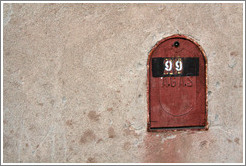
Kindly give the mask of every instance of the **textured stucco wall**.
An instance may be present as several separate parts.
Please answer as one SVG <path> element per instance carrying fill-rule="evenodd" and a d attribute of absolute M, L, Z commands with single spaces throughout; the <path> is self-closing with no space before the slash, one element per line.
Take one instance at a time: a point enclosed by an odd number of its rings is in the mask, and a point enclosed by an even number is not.
<path fill-rule="evenodd" d="M 3 58 L 3 88 L 3 152 L 4 162 L 242 162 L 243 154 L 243 30 L 243 4 L 237 4 L 4 4 L 3 37 L 4 41 Z M 147 117 L 147 107 L 146 90 L 147 70 L 146 66 L 148 53 L 156 42 L 167 36 L 178 33 L 184 34 L 196 40 L 205 50 L 208 60 L 208 120 L 210 127 L 208 131 L 180 131 L 164 133 L 146 133 Z"/>

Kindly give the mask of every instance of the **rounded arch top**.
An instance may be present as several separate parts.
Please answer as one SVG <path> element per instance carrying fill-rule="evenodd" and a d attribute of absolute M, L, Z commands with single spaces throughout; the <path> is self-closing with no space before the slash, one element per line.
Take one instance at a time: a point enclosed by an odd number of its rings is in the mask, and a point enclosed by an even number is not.
<path fill-rule="evenodd" d="M 204 50 L 201 46 L 201 45 L 196 42 L 195 39 L 192 38 L 182 34 L 175 34 L 167 37 L 165 37 L 157 42 L 152 48 L 148 55 L 148 65 L 149 63 L 149 62 L 154 51 L 165 42 L 171 39 L 181 39 L 186 40 L 194 44 L 200 51 L 202 55 L 206 65 L 207 65 L 207 58 Z"/>

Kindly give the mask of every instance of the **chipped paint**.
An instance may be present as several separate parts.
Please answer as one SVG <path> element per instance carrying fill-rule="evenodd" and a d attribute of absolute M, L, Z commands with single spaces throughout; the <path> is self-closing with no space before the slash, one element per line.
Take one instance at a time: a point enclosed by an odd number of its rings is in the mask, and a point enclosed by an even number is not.
<path fill-rule="evenodd" d="M 172 139 L 176 138 L 176 135 L 173 135 L 169 136 L 162 138 L 161 143 L 165 143 L 163 142 L 170 139 Z"/>

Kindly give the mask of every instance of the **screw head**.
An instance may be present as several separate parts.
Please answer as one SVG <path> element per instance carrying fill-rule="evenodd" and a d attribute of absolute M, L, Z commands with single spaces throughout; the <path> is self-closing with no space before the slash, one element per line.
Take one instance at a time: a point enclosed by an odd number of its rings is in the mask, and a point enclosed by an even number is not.
<path fill-rule="evenodd" d="M 175 41 L 174 44 L 175 47 L 179 47 L 179 42 L 177 41 Z"/>

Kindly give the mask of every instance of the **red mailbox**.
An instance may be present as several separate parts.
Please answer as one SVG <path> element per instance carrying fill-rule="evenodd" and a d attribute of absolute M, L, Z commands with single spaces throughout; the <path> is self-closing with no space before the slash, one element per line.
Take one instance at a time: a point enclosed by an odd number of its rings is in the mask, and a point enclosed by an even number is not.
<path fill-rule="evenodd" d="M 148 74 L 147 78 L 148 92 L 148 131 L 161 131 L 169 129 L 173 130 L 186 129 L 208 129 L 207 116 L 207 86 L 206 82 L 207 74 L 207 61 L 203 49 L 194 40 L 182 35 L 174 35 L 163 39 L 156 44 L 151 51 L 148 58 L 147 70 Z"/>

